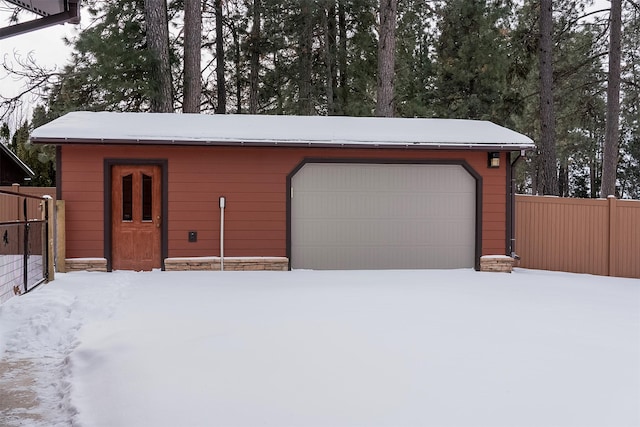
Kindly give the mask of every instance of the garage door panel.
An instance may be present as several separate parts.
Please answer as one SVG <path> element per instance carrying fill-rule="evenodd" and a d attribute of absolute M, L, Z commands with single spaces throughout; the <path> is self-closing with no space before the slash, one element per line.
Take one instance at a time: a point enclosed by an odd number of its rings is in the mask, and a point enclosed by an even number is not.
<path fill-rule="evenodd" d="M 293 196 L 291 203 L 291 259 L 293 268 L 334 269 L 442 268 L 473 267 L 475 252 L 475 180 L 463 167 L 454 165 L 307 164 L 292 178 Z"/>
<path fill-rule="evenodd" d="M 394 222 L 387 222 L 384 227 L 380 226 L 376 220 L 353 220 L 347 221 L 336 219 L 337 220 L 320 222 L 314 220 L 300 221 L 293 233 L 298 235 L 300 242 L 309 242 L 310 246 L 324 245 L 345 246 L 354 246 L 354 241 L 364 245 L 391 245 L 404 246 L 409 245 L 417 247 L 430 246 L 438 242 L 447 241 L 449 245 L 467 245 L 468 236 L 475 231 L 467 222 L 453 221 L 439 222 L 435 224 L 431 221 L 408 222 L 403 220 L 398 220 Z"/>
<path fill-rule="evenodd" d="M 306 247 L 299 261 L 301 265 L 313 265 L 320 258 L 325 259 L 329 269 L 343 270 L 358 269 L 366 270 L 389 269 L 441 269 L 464 268 L 473 263 L 473 257 L 468 258 L 464 264 L 459 261 L 459 252 L 453 248 L 427 247 L 406 253 L 399 257 L 397 252 L 402 249 L 394 247 L 348 246 L 350 247 L 337 248 L 328 253 L 321 247 Z"/>
<path fill-rule="evenodd" d="M 415 165 L 395 164 L 387 165 L 373 164 L 369 165 L 365 164 L 306 164 L 303 169 L 307 168 L 302 176 L 296 175 L 296 185 L 308 191 L 339 192 L 350 191 L 357 189 L 361 191 L 382 192 L 395 192 L 402 188 L 412 188 L 418 180 L 422 185 L 419 191 L 427 193 L 445 193 L 448 185 L 454 180 L 464 180 L 471 184 L 474 180 L 467 172 L 466 177 L 461 175 L 457 170 L 461 166 L 439 165 Z M 345 181 L 349 182 L 349 187 L 345 188 Z M 432 169 L 426 171 L 426 167 Z M 376 179 L 372 180 L 373 175 Z"/>
<path fill-rule="evenodd" d="M 302 218 L 334 218 L 338 219 L 357 218 L 417 218 L 432 217 L 447 218 L 453 215 L 459 218 L 470 218 L 474 216 L 475 202 L 475 193 L 449 194 L 439 194 L 429 195 L 422 193 L 391 194 L 387 196 L 377 193 L 358 194 L 353 193 L 310 192 L 295 190 L 295 198 L 305 198 L 305 203 L 300 205 L 297 212 Z"/>

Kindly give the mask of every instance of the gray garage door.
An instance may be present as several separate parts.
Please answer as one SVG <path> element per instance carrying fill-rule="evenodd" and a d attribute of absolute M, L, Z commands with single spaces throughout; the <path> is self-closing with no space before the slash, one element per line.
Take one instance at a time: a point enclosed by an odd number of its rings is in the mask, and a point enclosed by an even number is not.
<path fill-rule="evenodd" d="M 475 250 L 475 214 L 476 210 L 475 179 L 460 165 L 352 164 L 309 163 L 303 166 L 292 178 L 291 223 L 291 261 L 293 269 L 408 269 L 473 267 Z"/>

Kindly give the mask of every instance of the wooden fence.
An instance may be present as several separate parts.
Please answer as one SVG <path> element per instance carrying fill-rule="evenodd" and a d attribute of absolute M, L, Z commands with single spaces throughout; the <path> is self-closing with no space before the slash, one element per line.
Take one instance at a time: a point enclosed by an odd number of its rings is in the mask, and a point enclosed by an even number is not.
<path fill-rule="evenodd" d="M 28 292 L 45 281 L 54 279 L 54 228 L 55 216 L 53 199 L 41 197 L 52 192 L 50 188 L 38 188 L 28 187 L 28 192 L 16 185 L 9 187 L 0 187 L 0 305 L 13 296 Z"/>
<path fill-rule="evenodd" d="M 8 197 L 0 200 L 0 221 L 24 220 L 24 210 L 23 201 L 18 197 Z M 0 186 L 0 190 L 40 197 L 47 195 L 51 196 L 54 200 L 55 205 L 56 187 L 26 187 L 15 184 L 12 186 Z M 41 218 L 41 210 L 40 201 L 35 199 L 27 199 L 27 219 L 32 219 Z"/>
<path fill-rule="evenodd" d="M 521 257 L 520 266 L 526 268 L 540 269 L 622 277 L 640 278 L 640 200 L 618 200 L 613 197 L 606 199 L 579 199 L 544 196 L 516 195 L 515 227 L 516 253 Z"/>

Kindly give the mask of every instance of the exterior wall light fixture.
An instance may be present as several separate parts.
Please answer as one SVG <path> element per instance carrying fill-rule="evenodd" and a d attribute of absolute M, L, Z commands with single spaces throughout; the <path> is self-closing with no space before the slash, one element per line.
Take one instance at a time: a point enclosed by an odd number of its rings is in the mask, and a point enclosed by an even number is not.
<path fill-rule="evenodd" d="M 500 164 L 500 153 L 498 152 L 489 152 L 488 155 L 488 167 L 491 168 L 499 168 Z"/>

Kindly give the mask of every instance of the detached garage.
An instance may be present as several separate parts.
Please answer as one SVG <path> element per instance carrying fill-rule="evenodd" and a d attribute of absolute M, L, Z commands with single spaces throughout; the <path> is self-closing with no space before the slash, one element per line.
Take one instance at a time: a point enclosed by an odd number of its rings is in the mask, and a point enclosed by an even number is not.
<path fill-rule="evenodd" d="M 465 120 L 376 118 L 73 112 L 33 131 L 31 142 L 57 145 L 57 197 L 66 203 L 66 259 L 96 259 L 106 270 L 163 268 L 179 263 L 219 268 L 221 262 L 243 261 L 246 268 L 265 259 L 278 260 L 287 268 L 314 269 L 478 268 L 481 255 L 510 255 L 512 251 L 511 202 L 511 162 L 524 150 L 533 149 L 533 142 L 525 136 L 488 122 Z"/>

